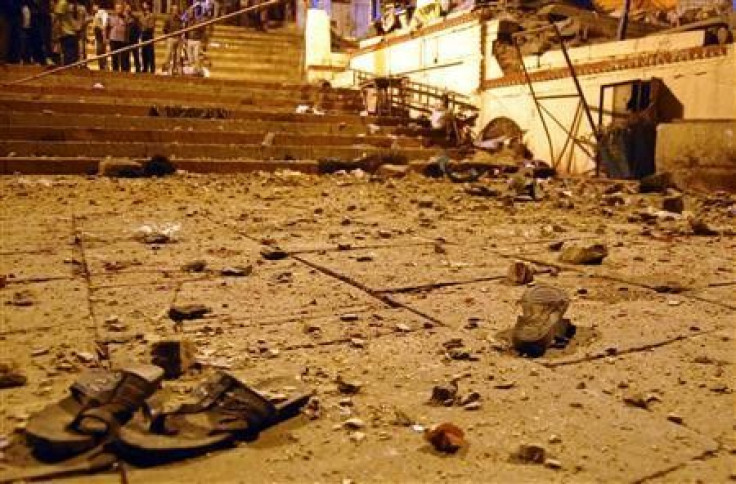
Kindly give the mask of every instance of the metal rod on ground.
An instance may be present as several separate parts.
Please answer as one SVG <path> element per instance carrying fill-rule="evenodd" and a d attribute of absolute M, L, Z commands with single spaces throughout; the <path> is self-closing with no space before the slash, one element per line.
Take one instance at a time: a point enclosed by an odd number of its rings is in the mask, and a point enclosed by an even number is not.
<path fill-rule="evenodd" d="M 82 66 L 95 61 L 106 58 L 126 52 L 170 38 L 179 36 L 185 33 L 210 25 L 247 13 L 270 7 L 284 2 L 287 0 L 269 0 L 267 2 L 241 9 L 237 11 L 190 26 L 177 31 L 162 35 L 152 39 L 134 44 L 103 54 L 84 59 L 71 64 L 58 67 L 24 78 L 5 83 L 3 85 L 12 85 L 19 84 L 51 75 L 69 69 Z"/>

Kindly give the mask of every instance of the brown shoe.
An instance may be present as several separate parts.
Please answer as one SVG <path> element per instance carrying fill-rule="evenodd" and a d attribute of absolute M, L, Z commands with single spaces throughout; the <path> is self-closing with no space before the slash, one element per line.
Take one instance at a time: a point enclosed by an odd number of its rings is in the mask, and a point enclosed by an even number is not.
<path fill-rule="evenodd" d="M 514 346 L 520 353 L 532 356 L 540 356 L 559 338 L 564 338 L 568 333 L 568 321 L 562 318 L 569 305 L 570 300 L 566 293 L 558 288 L 545 285 L 538 285 L 526 290 L 520 301 L 522 308 L 522 315 L 518 317 L 517 322 L 512 331 L 512 341 Z"/>

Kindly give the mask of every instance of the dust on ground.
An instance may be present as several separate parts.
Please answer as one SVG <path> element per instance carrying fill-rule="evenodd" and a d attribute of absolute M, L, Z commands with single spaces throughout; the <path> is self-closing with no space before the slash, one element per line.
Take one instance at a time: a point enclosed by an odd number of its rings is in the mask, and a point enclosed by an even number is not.
<path fill-rule="evenodd" d="M 151 468 L 124 467 L 128 482 L 212 482 L 595 482 L 721 482 L 735 479 L 733 326 L 736 322 L 736 281 L 733 196 L 685 194 L 684 215 L 662 211 L 663 195 L 637 193 L 631 186 L 564 180 L 549 182 L 544 200 L 522 202 L 458 184 L 412 176 L 399 180 L 378 180 L 361 173 L 320 177 L 287 173 L 231 176 L 180 175 L 156 180 L 124 180 L 71 177 L 9 177 L 2 180 L 2 302 L 1 354 L 21 368 L 28 380 L 24 386 L 0 390 L 3 443 L 16 439 L 29 415 L 65 395 L 77 374 L 86 367 L 150 360 L 150 342 L 179 334 L 166 313 L 172 304 L 202 303 L 213 309 L 204 319 L 184 322 L 179 329 L 196 344 L 200 369 L 165 385 L 169 396 L 185 399 L 204 375 L 222 367 L 251 382 L 275 376 L 300 380 L 315 389 L 320 408 L 318 419 L 302 416 L 264 432 L 257 441 L 192 460 Z M 524 288 L 505 281 L 509 265 L 517 259 L 536 265 L 535 281 L 562 287 L 573 297 L 568 316 L 579 330 L 571 345 L 533 360 L 509 352 L 502 336 L 515 322 Z M 423 439 L 422 429 L 447 421 L 463 429 L 467 445 L 454 455 L 439 454 Z M 609 253 L 601 265 L 576 265 L 559 262 L 559 245 L 604 243 Z M 434 388 L 456 381 L 459 398 L 449 406 L 428 404 Z M 532 465 L 510 457 L 524 443 L 543 447 L 546 459 Z M 76 481 L 121 482 L 121 468 Z M 141 242 L 141 233 L 164 231 L 171 240 Z M 267 260 L 262 251 L 277 247 L 289 253 L 285 259 Z M 222 268 L 250 268 L 242 278 L 222 275 Z M 0 474 L 13 467 L 12 455 L 4 454 Z M 350 393 L 338 381 L 352 383 Z"/>

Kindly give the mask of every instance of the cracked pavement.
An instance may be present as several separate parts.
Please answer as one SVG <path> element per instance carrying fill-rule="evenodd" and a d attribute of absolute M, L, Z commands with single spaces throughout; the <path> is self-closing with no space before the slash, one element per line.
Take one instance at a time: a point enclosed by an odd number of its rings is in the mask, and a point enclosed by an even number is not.
<path fill-rule="evenodd" d="M 734 221 L 717 208 L 707 212 L 714 223 L 731 228 L 718 237 L 698 237 L 677 232 L 677 219 L 651 225 L 630 219 L 633 207 L 657 206 L 661 196 L 629 193 L 626 207 L 600 209 L 598 185 L 555 182 L 574 192 L 575 208 L 559 208 L 553 196 L 544 201 L 512 204 L 465 194 L 461 185 L 412 176 L 402 180 L 377 180 L 352 175 L 319 177 L 286 172 L 274 175 L 184 175 L 158 180 L 123 180 L 69 177 L 6 177 L 2 183 L 1 302 L 0 355 L 17 363 L 29 378 L 26 386 L 0 390 L 0 434 L 16 441 L 29 414 L 64 396 L 79 370 L 93 366 L 121 367 L 130 361 L 149 361 L 149 342 L 178 334 L 166 314 L 171 304 L 202 303 L 214 309 L 205 319 L 183 323 L 183 335 L 196 343 L 204 374 L 222 367 L 251 382 L 274 376 L 298 379 L 315 389 L 323 411 L 318 419 L 297 418 L 264 432 L 258 441 L 195 459 L 148 469 L 122 465 L 113 470 L 68 482 L 180 482 L 183 474 L 189 482 L 725 482 L 736 478 L 733 333 L 736 325 L 736 277 Z M 505 282 L 508 266 L 517 258 L 555 269 L 534 279 L 564 288 L 573 298 L 567 315 L 579 329 L 570 346 L 536 359 L 519 358 L 498 344 L 519 313 L 517 302 L 525 288 Z M 451 457 L 434 452 L 414 428 L 396 422 L 397 410 L 422 427 L 449 421 L 464 429 L 469 446 Z M 575 266 L 559 263 L 550 241 L 605 241 L 610 253 L 601 266 Z M 461 393 L 479 392 L 479 410 L 427 405 L 433 386 L 457 379 Z M 540 443 L 561 468 L 512 462 L 510 454 L 523 443 Z M 143 244 L 133 234 L 145 224 L 178 224 L 175 243 Z M 203 375 L 196 371 L 164 385 L 170 399 L 186 399 Z M 359 394 L 347 397 L 337 390 L 336 376 L 363 384 Z M 472 359 L 453 359 L 446 350 L 446 342 L 459 338 Z M 686 287 L 678 294 L 657 292 L 661 278 L 675 279 Z M 227 266 L 250 266 L 254 271 L 246 277 L 223 277 L 218 271 Z M 264 260 L 260 250 L 276 245 L 290 254 L 283 260 Z M 0 478 L 19 464 L 9 449 L 0 461 Z M 629 405 L 623 400 L 632 392 L 646 396 L 647 409 Z M 208 264 L 203 272 L 185 272 L 181 266 L 199 258 Z M 366 422 L 358 433 L 340 424 L 353 416 Z M 32 305 L 10 304 L 18 291 L 29 291 Z M 707 211 L 703 196 L 687 195 L 693 210 Z"/>

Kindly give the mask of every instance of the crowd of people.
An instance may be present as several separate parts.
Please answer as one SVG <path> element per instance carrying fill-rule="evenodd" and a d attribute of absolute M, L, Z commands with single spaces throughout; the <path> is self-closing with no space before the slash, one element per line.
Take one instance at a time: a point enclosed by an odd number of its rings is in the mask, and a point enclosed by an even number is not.
<path fill-rule="evenodd" d="M 10 63 L 52 65 L 71 65 L 87 57 L 87 46 L 94 46 L 94 55 L 113 54 L 97 60 L 97 69 L 141 73 L 156 73 L 155 44 L 137 45 L 153 39 L 157 21 L 154 9 L 160 12 L 168 7 L 163 26 L 163 33 L 168 34 L 203 23 L 219 14 L 219 3 L 215 0 L 169 0 L 169 5 L 162 5 L 162 0 L 136 2 L 117 0 L 109 11 L 95 1 L 88 3 L 84 0 L 3 0 L 0 4 L 1 29 L 6 37 L 2 43 L 7 49 L 2 57 Z M 165 40 L 166 60 L 160 70 L 170 73 L 182 72 L 183 58 L 194 72 L 202 71 L 202 53 L 212 32 L 212 26 L 203 26 Z"/>

